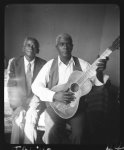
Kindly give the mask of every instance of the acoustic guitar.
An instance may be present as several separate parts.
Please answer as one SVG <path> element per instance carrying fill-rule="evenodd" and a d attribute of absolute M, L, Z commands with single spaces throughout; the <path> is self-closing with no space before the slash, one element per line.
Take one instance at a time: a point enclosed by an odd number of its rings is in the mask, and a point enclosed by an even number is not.
<path fill-rule="evenodd" d="M 90 79 L 93 75 L 94 72 L 97 68 L 97 64 L 100 59 L 105 59 L 105 57 L 107 57 L 114 51 L 118 49 L 120 49 L 120 35 L 112 44 L 109 48 L 108 48 L 101 54 L 99 58 L 97 58 L 87 71 L 84 73 L 81 71 L 74 71 L 70 76 L 66 84 L 58 85 L 53 87 L 51 90 L 57 92 L 62 91 L 66 91 L 67 89 L 75 94 L 76 99 L 68 104 L 63 103 L 58 101 L 52 102 L 50 102 L 50 104 L 53 109 L 56 113 L 57 115 L 64 119 L 68 119 L 72 117 L 76 112 L 77 111 L 80 99 L 80 97 L 81 97 L 87 94 L 91 91 L 92 87 L 92 81 L 91 83 Z"/>

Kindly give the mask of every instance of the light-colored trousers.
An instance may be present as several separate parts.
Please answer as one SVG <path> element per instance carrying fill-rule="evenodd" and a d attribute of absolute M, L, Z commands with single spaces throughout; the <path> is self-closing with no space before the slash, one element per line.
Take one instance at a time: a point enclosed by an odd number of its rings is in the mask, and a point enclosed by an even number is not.
<path fill-rule="evenodd" d="M 12 127 L 11 138 L 11 142 L 9 143 L 14 144 L 23 144 L 24 138 L 24 130 L 25 116 L 26 112 L 22 107 L 18 107 L 14 112 L 12 122 Z"/>
<path fill-rule="evenodd" d="M 25 135 L 24 140 L 24 144 L 34 144 L 36 142 L 37 138 L 37 128 L 39 119 L 41 114 L 44 112 L 45 108 L 40 99 L 34 95 L 29 105 L 29 108 L 26 114 L 25 119 L 25 124 L 24 131 Z M 43 117 L 42 119 L 44 119 Z M 44 120 L 43 121 L 44 123 Z"/>
<path fill-rule="evenodd" d="M 11 140 L 11 144 L 34 144 L 36 142 L 37 138 L 37 126 L 39 118 L 39 113 L 41 113 L 41 112 L 40 108 L 42 107 L 37 107 L 41 105 L 41 101 L 37 98 L 39 97 L 34 96 L 33 97 L 30 102 L 29 107 L 29 108 L 26 113 L 25 109 L 21 106 L 19 107 L 14 111 L 12 125 Z"/>

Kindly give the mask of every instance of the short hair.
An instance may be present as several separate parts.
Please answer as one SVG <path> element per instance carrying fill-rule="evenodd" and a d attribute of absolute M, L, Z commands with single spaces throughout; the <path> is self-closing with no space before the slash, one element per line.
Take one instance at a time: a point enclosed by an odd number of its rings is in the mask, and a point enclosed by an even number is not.
<path fill-rule="evenodd" d="M 60 41 L 61 38 L 64 38 L 69 40 L 72 45 L 73 45 L 73 43 L 71 35 L 70 35 L 66 33 L 63 33 L 59 35 L 56 37 L 56 47 Z"/>
<path fill-rule="evenodd" d="M 36 47 L 36 53 L 39 53 L 40 50 L 39 49 L 40 46 L 38 40 L 32 37 L 26 37 L 23 44 L 23 52 L 24 50 L 24 49 L 28 40 L 29 40 L 33 41 Z"/>

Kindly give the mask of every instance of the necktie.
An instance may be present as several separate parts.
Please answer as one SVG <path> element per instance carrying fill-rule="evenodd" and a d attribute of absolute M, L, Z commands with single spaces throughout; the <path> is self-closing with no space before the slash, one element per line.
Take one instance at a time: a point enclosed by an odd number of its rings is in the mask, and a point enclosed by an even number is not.
<path fill-rule="evenodd" d="M 27 83 L 27 87 L 28 95 L 30 94 L 31 90 L 31 85 L 32 79 L 31 68 L 31 64 L 29 63 L 27 67 L 26 79 Z"/>

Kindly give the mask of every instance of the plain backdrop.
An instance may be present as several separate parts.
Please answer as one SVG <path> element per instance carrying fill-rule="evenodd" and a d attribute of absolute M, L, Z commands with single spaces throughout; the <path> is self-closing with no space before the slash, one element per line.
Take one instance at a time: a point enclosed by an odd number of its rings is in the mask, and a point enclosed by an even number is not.
<path fill-rule="evenodd" d="M 106 48 L 110 46 L 116 37 L 120 35 L 120 10 L 118 5 L 110 4 L 10 4 L 5 7 L 4 33 L 5 41 L 4 45 L 5 49 L 5 55 L 7 60 L 11 59 L 10 58 L 22 55 L 22 49 L 24 38 L 28 36 L 35 37 L 39 41 L 40 45 L 40 52 L 38 56 L 48 60 L 56 56 L 57 52 L 55 46 L 55 42 L 56 36 L 62 33 L 69 33 L 72 37 L 74 46 L 73 51 L 73 55 L 81 58 L 87 61 L 92 64 L 97 57 L 97 55 L 102 53 Z M 120 86 L 120 51 L 117 50 L 112 53 L 109 58 L 110 58 L 107 64 L 107 69 L 106 67 L 105 73 L 109 75 L 111 80 L 112 84 L 118 87 Z"/>

